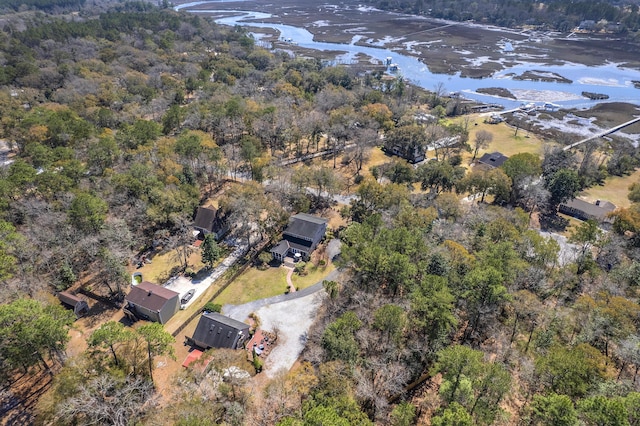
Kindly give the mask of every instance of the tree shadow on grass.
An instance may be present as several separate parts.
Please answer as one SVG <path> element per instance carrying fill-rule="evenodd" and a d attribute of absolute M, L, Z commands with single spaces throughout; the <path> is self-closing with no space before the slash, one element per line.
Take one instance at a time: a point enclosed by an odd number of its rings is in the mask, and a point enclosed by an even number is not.
<path fill-rule="evenodd" d="M 549 232 L 564 232 L 569 224 L 569 220 L 554 214 L 546 214 L 544 215 L 540 215 L 539 219 L 541 230 Z"/>

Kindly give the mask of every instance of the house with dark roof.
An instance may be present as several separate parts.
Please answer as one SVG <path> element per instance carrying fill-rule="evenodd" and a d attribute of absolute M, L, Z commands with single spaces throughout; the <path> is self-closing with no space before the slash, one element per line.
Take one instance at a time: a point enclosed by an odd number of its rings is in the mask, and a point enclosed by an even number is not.
<path fill-rule="evenodd" d="M 594 204 L 577 198 L 575 198 L 565 203 L 561 203 L 558 208 L 559 212 L 585 221 L 590 219 L 594 219 L 600 223 L 613 223 L 613 218 L 608 217 L 608 214 L 612 212 L 616 209 L 615 205 L 607 201 L 597 200 Z"/>
<path fill-rule="evenodd" d="M 398 156 L 405 159 L 411 163 L 415 164 L 425 160 L 426 156 L 426 149 L 422 146 L 411 144 L 401 145 L 403 144 L 388 144 L 384 146 L 384 150 L 387 154 L 394 155 Z"/>
<path fill-rule="evenodd" d="M 481 157 L 477 160 L 477 164 L 491 168 L 496 168 L 501 166 L 509 157 L 506 156 L 499 152 L 495 152 L 491 153 L 486 153 Z"/>
<path fill-rule="evenodd" d="M 216 240 L 221 239 L 229 230 L 228 222 L 220 210 L 213 207 L 206 207 L 200 206 L 197 211 L 194 220 L 194 228 L 199 231 L 202 238 L 207 234 L 214 234 Z"/>
<path fill-rule="evenodd" d="M 124 310 L 125 314 L 132 320 L 139 319 L 144 319 L 164 324 L 178 311 L 180 306 L 179 293 L 161 286 L 145 281 L 133 287 L 125 299 L 126 303 Z"/>
<path fill-rule="evenodd" d="M 192 338 L 187 338 L 187 343 L 203 349 L 216 348 L 223 348 L 236 349 L 241 348 L 243 343 L 249 339 L 249 325 L 225 316 L 215 312 L 210 312 L 202 314 Z"/>
<path fill-rule="evenodd" d="M 79 318 L 87 314 L 89 310 L 89 307 L 87 302 L 76 295 L 65 291 L 57 293 L 58 299 L 65 305 L 73 308 L 75 316 Z"/>
<path fill-rule="evenodd" d="M 275 247 L 271 249 L 271 253 L 274 259 L 282 261 L 289 255 L 294 256 L 296 253 L 300 253 L 301 257 L 307 259 L 325 235 L 328 221 L 329 220 L 304 213 L 300 213 L 291 217 L 288 225 L 283 234 L 283 238 Z"/>

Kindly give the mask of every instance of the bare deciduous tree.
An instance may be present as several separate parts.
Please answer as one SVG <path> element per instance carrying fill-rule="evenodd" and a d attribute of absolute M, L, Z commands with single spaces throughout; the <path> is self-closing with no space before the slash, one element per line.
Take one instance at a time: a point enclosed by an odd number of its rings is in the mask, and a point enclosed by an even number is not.
<path fill-rule="evenodd" d="M 154 391 L 152 383 L 145 379 L 139 378 L 131 378 L 119 379 L 108 374 L 104 374 L 93 379 L 79 389 L 78 393 L 61 401 L 57 406 L 56 415 L 58 424 L 65 424 L 75 422 L 83 424 L 107 424 L 119 426 L 126 426 L 136 419 L 139 419 L 146 409 L 154 405 Z"/>
<path fill-rule="evenodd" d="M 481 148 L 486 148 L 490 144 L 493 139 L 493 135 L 489 132 L 485 130 L 479 130 L 476 134 L 474 139 L 473 146 L 473 151 L 472 162 L 476 159 L 478 153 Z"/>

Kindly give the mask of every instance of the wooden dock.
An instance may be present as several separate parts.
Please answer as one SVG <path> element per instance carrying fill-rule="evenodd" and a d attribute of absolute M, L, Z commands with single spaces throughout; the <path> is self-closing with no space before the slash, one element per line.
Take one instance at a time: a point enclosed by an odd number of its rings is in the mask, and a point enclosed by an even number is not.
<path fill-rule="evenodd" d="M 612 128 L 598 133 L 594 135 L 581 140 L 563 148 L 564 152 L 573 148 L 589 141 L 595 139 L 611 134 L 621 129 L 636 123 L 640 121 L 640 116 Z"/>

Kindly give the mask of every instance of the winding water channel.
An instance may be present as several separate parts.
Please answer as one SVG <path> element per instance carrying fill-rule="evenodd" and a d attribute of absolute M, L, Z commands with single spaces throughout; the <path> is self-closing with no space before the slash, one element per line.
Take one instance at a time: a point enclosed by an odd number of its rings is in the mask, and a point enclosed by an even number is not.
<path fill-rule="evenodd" d="M 595 104 L 581 95 L 583 91 L 609 95 L 607 102 L 617 101 L 640 104 L 640 89 L 634 88 L 633 81 L 640 81 L 640 71 L 611 64 L 593 67 L 579 64 L 549 65 L 534 63 L 522 63 L 494 73 L 491 77 L 479 79 L 466 78 L 455 75 L 431 73 L 428 68 L 428 58 L 419 58 L 383 48 L 355 45 L 364 35 L 355 35 L 350 44 L 330 43 L 313 41 L 314 35 L 306 29 L 288 25 L 263 22 L 274 15 L 260 12 L 237 10 L 221 10 L 215 8 L 216 4 L 227 0 L 201 1 L 183 4 L 175 7 L 176 10 L 183 10 L 194 13 L 222 13 L 230 15 L 215 19 L 216 23 L 233 26 L 242 25 L 258 28 L 270 28 L 279 31 L 281 39 L 291 40 L 301 47 L 324 51 L 339 51 L 344 53 L 338 56 L 337 60 L 348 62 L 355 59 L 358 54 L 366 55 L 382 63 L 389 56 L 399 68 L 398 73 L 411 82 L 428 90 L 432 90 L 441 83 L 448 92 L 461 92 L 465 97 L 483 102 L 500 104 L 507 108 L 514 108 L 525 102 L 551 102 L 567 108 L 585 108 Z M 533 69 L 538 74 L 551 73 L 559 75 L 571 81 L 571 83 L 549 82 L 513 79 L 513 75 L 520 75 Z M 477 93 L 477 89 L 491 87 L 505 88 L 517 96 L 518 100 L 504 98 Z M 210 5 L 211 9 L 191 9 L 203 5 Z M 505 51 L 505 57 L 511 54 Z"/>

